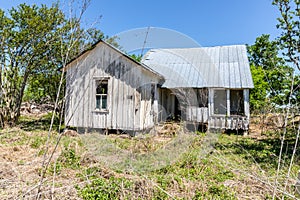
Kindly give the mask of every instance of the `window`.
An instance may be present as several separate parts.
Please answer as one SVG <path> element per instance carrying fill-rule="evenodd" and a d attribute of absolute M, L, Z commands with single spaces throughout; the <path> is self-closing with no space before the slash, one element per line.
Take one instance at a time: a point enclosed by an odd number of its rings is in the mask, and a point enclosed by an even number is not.
<path fill-rule="evenodd" d="M 237 90 L 216 89 L 215 91 L 214 89 L 213 104 L 213 113 L 218 115 L 243 115 L 245 114 L 244 105 L 244 92 L 245 91 L 236 89 Z"/>
<path fill-rule="evenodd" d="M 200 89 L 196 89 L 197 99 L 199 108 L 200 107 L 208 107 L 208 89 L 206 88 L 202 88 Z"/>
<path fill-rule="evenodd" d="M 96 110 L 107 110 L 107 104 L 108 84 L 108 80 L 96 80 Z"/>
<path fill-rule="evenodd" d="M 227 104 L 226 97 L 227 91 L 225 90 L 214 90 L 213 103 L 214 101 L 214 114 L 218 114 L 225 115 L 227 114 Z"/>
<path fill-rule="evenodd" d="M 243 115 L 244 113 L 244 105 L 243 90 L 231 90 L 230 93 L 230 115 Z"/>

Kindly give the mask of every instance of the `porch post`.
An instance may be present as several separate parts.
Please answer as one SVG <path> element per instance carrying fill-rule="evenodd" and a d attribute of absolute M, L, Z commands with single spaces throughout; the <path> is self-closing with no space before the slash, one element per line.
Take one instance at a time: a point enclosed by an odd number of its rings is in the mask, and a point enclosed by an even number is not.
<path fill-rule="evenodd" d="M 154 120 L 154 124 L 158 124 L 159 114 L 158 102 L 159 98 L 159 94 L 158 94 L 159 92 L 157 88 L 157 84 L 156 83 L 152 83 L 152 85 L 154 88 L 154 97 L 153 106 L 154 116 L 153 114 L 154 119 L 152 120 Z"/>
<path fill-rule="evenodd" d="M 250 114 L 249 101 L 249 89 L 245 89 L 243 90 L 244 100 L 244 107 L 245 117 L 246 115 L 248 119 L 250 118 Z"/>
<path fill-rule="evenodd" d="M 227 110 L 227 116 L 230 116 L 230 91 L 228 88 L 226 91 L 227 95 L 226 96 Z"/>
<path fill-rule="evenodd" d="M 213 89 L 210 89 L 209 87 L 208 94 L 208 113 L 209 117 L 213 115 L 213 110 L 214 104 L 213 99 L 214 93 Z"/>

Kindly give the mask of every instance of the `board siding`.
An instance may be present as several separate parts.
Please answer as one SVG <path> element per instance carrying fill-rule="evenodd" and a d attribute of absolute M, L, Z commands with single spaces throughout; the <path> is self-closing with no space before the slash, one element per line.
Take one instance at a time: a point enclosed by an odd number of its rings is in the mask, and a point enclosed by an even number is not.
<path fill-rule="evenodd" d="M 142 130 L 154 125 L 153 115 L 151 115 L 152 105 L 151 99 L 145 99 L 141 101 L 141 95 L 137 88 L 143 85 L 150 84 L 157 84 L 159 80 L 157 76 L 143 68 L 136 63 L 132 61 L 110 47 L 104 44 L 99 44 L 88 55 L 77 61 L 72 63 L 72 65 L 67 71 L 66 114 L 65 114 L 67 126 L 81 127 L 85 128 L 133 130 Z M 100 112 L 95 110 L 95 80 L 102 77 L 108 77 L 108 112 Z M 144 117 L 142 122 L 141 117 Z"/>

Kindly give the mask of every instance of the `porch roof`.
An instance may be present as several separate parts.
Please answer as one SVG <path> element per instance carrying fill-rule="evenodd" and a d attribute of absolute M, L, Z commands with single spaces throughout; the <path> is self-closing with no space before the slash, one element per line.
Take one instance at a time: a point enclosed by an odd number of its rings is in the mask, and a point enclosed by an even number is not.
<path fill-rule="evenodd" d="M 187 87 L 202 88 L 218 87 L 221 88 L 252 88 L 254 87 L 251 74 L 245 45 L 234 45 L 230 46 L 205 47 L 195 48 L 165 49 L 154 49 L 147 52 L 141 61 L 143 63 L 152 69 L 165 77 L 165 81 L 162 87 L 171 88 L 183 88 Z"/>

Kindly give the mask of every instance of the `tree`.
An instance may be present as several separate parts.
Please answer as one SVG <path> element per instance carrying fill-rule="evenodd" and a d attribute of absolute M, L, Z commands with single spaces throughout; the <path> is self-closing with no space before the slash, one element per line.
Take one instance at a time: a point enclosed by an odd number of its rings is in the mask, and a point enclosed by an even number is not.
<path fill-rule="evenodd" d="M 12 8 L 9 12 L 9 17 L 3 16 L 4 20 L 2 20 L 1 43 L 1 91 L 2 95 L 1 102 L 1 115 L 2 123 L 15 123 L 20 113 L 20 108 L 26 84 L 31 74 L 35 71 L 49 68 L 55 63 L 47 61 L 53 56 L 53 52 L 51 51 L 51 47 L 57 46 L 56 34 L 58 29 L 61 27 L 64 22 L 64 18 L 62 12 L 60 12 L 57 6 L 48 8 L 45 5 L 40 8 L 34 5 L 33 7 L 22 4 L 16 8 Z"/>
<path fill-rule="evenodd" d="M 249 57 L 249 60 L 250 64 L 257 66 L 262 66 L 264 70 L 268 70 L 276 68 L 281 66 L 284 64 L 284 60 L 280 57 L 279 56 L 279 47 L 277 41 L 271 41 L 270 39 L 270 35 L 266 34 L 264 34 L 258 37 L 257 37 L 254 44 L 250 46 L 248 44 L 247 48 Z"/>
<path fill-rule="evenodd" d="M 267 93 L 269 86 L 267 82 L 266 80 L 265 82 L 265 74 L 263 68 L 259 66 L 257 67 L 253 65 L 250 66 L 250 67 L 253 79 L 254 87 L 255 88 L 251 89 L 250 96 L 250 104 L 251 110 L 260 110 L 266 106 L 267 104 Z"/>
<path fill-rule="evenodd" d="M 272 106 L 279 106 L 286 105 L 289 100 L 290 96 L 291 83 L 296 80 L 294 76 L 294 69 L 287 65 L 286 61 L 280 56 L 280 52 L 279 43 L 276 41 L 271 41 L 269 35 L 263 35 L 258 37 L 253 45 L 247 47 L 249 60 L 255 88 L 251 90 L 250 98 L 250 104 L 252 109 L 260 109 L 266 106 L 268 101 L 274 105 Z M 293 99 L 294 103 L 297 100 Z"/>
<path fill-rule="evenodd" d="M 25 90 L 29 81 L 32 87 L 38 85 L 44 87 L 53 84 L 53 78 L 57 79 L 61 72 L 58 69 L 66 64 L 69 60 L 95 41 L 104 37 L 101 31 L 94 29 L 85 30 L 80 27 L 80 18 L 72 17 L 68 19 L 59 8 L 58 4 L 54 4 L 50 7 L 43 5 L 39 7 L 35 5 L 31 6 L 24 4 L 20 4 L 17 8 L 13 8 L 8 11 L 8 16 L 4 11 L 0 10 L 0 61 L 1 65 L 0 72 L 0 96 L 0 127 L 6 125 L 12 125 L 17 121 L 20 115 L 20 109 Z"/>
<path fill-rule="evenodd" d="M 277 6 L 280 12 L 281 17 L 278 18 L 277 28 L 282 30 L 281 35 L 277 38 L 283 55 L 286 62 L 295 69 L 300 70 L 300 9 L 299 11 L 300 1 L 298 0 L 273 0 L 273 5 Z M 289 114 L 292 112 L 290 108 L 291 103 L 295 103 L 299 102 L 300 98 L 299 91 L 299 73 L 294 73 L 292 81 L 290 85 L 289 96 L 289 101 L 286 108 L 286 113 L 284 127 L 283 132 L 281 136 L 281 142 L 277 168 L 272 199 L 275 199 L 277 191 L 279 175 L 279 171 L 282 166 L 282 161 L 285 139 L 287 132 L 287 127 Z M 295 139 L 295 144 L 293 147 L 293 153 L 292 153 L 284 185 L 283 194 L 285 194 L 287 189 L 288 183 L 290 179 L 291 170 L 294 163 L 295 156 L 297 151 L 297 147 L 300 136 L 299 125 L 297 130 L 294 126 L 294 130 L 290 132 L 294 133 Z M 296 114 L 299 114 L 299 107 Z M 284 199 L 284 195 L 282 195 L 282 199 Z"/>
<path fill-rule="evenodd" d="M 299 78 L 300 62 L 300 0 L 273 0 L 273 5 L 277 6 L 281 16 L 278 20 L 277 28 L 282 31 L 280 35 L 277 39 L 280 48 L 284 59 L 288 65 L 295 70 L 297 70 L 294 76 L 293 82 L 290 86 L 291 93 L 290 97 L 291 99 L 291 103 L 295 104 L 295 103 L 300 101 L 300 96 L 299 92 L 300 84 Z"/>
<path fill-rule="evenodd" d="M 277 6 L 280 12 L 281 16 L 278 20 L 277 28 L 281 29 L 282 33 L 278 39 L 279 43 L 286 61 L 294 64 L 295 67 L 299 70 L 300 70 L 300 7 L 300 1 L 298 0 L 274 0 L 272 4 Z"/>

